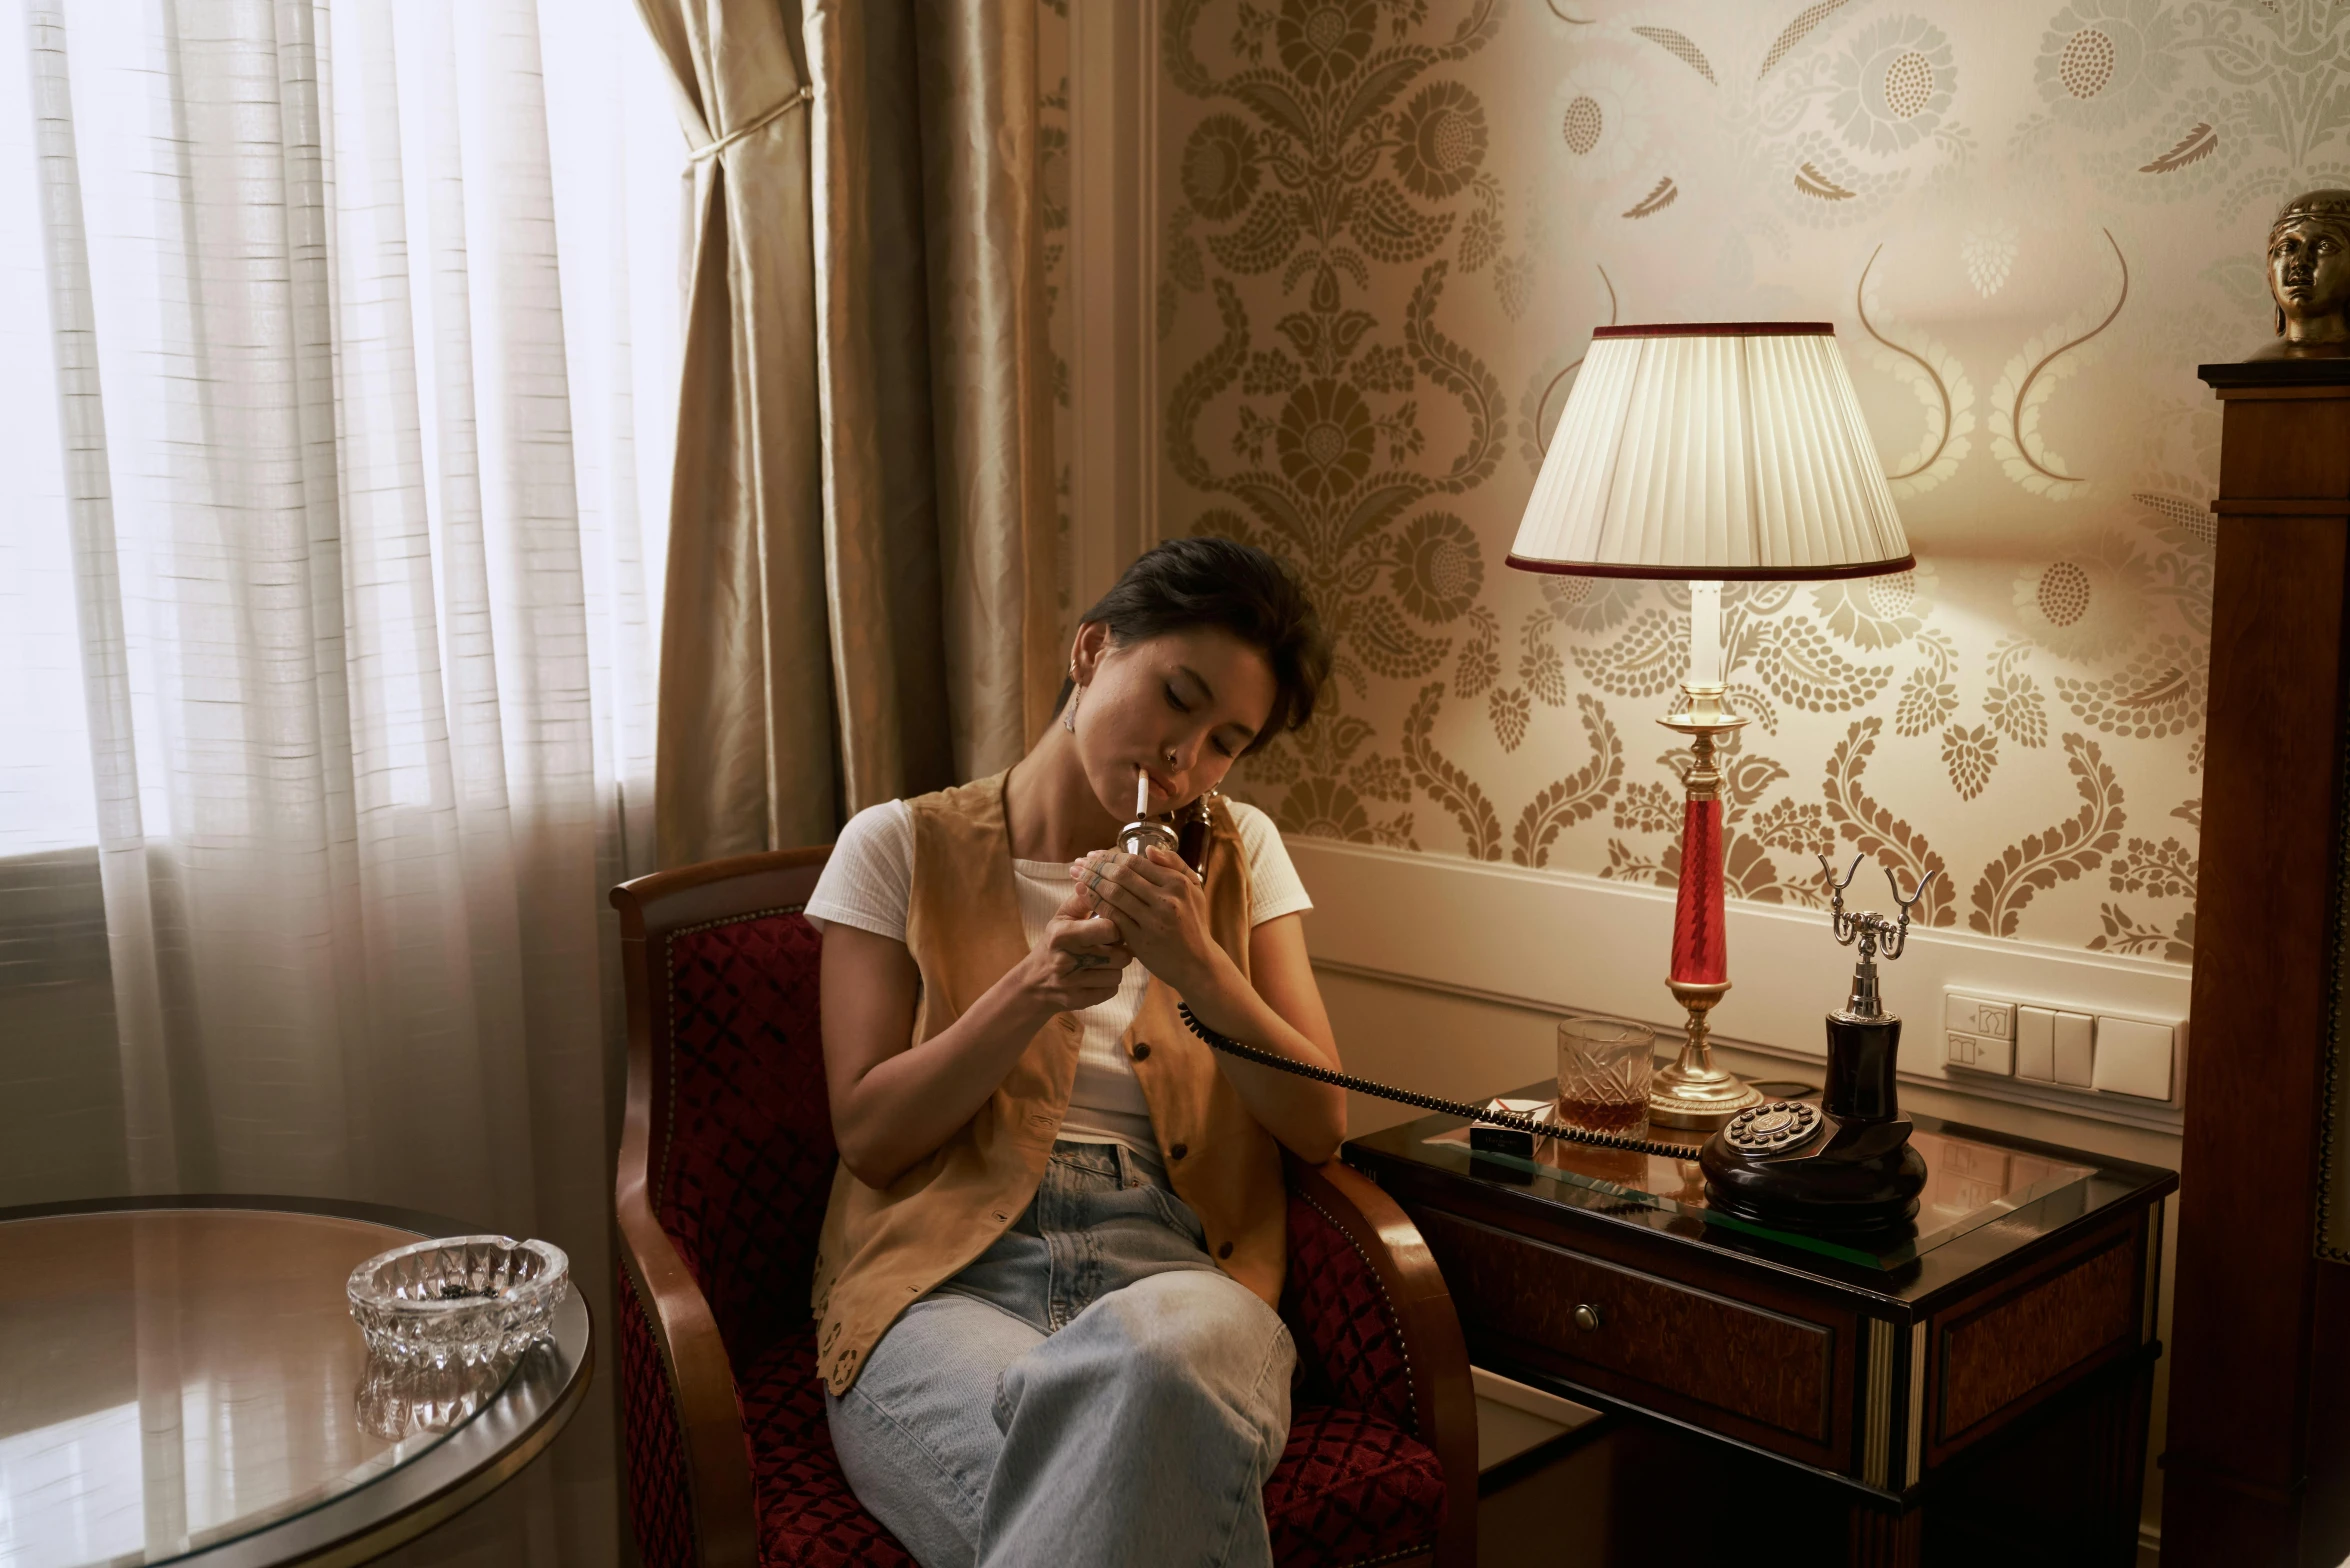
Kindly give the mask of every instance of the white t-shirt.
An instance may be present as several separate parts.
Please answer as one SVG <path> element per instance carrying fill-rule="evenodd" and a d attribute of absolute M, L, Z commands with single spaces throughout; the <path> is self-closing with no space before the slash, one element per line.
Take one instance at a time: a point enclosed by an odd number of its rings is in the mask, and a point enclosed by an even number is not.
<path fill-rule="evenodd" d="M 913 868 L 914 836 L 911 812 L 902 800 L 866 808 L 845 825 L 804 912 L 820 930 L 834 921 L 904 942 Z M 1119 1042 L 1135 1018 L 1151 976 L 1139 961 L 1128 964 L 1114 997 L 1075 1014 L 1083 1027 L 1072 1099 L 1059 1136 L 1074 1141 L 1116 1142 L 1159 1159 L 1146 1099 Z M 1258 808 L 1226 798 L 1251 872 L 1251 926 L 1312 907 L 1272 820 Z M 1072 886 L 1066 862 L 1013 860 L 1025 942 L 1034 947 Z"/>

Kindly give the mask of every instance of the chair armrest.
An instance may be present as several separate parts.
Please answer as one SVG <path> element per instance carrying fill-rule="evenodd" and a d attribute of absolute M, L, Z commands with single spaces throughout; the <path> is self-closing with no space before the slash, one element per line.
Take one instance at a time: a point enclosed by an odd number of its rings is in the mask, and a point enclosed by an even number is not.
<path fill-rule="evenodd" d="M 683 1448 L 698 1568 L 756 1568 L 758 1553 L 755 1501 L 740 1406 L 728 1356 L 710 1306 L 670 1238 L 653 1217 L 641 1186 L 622 1192 L 617 1215 L 624 1269 L 646 1312 L 666 1372 Z"/>
<path fill-rule="evenodd" d="M 1374 1269 L 1403 1344 L 1415 1421 L 1422 1440 L 1435 1452 L 1446 1479 L 1447 1509 L 1434 1560 L 1438 1568 L 1471 1568 L 1475 1561 L 1478 1498 L 1477 1421 L 1473 1383 L 1463 1335 L 1445 1281 L 1423 1238 L 1398 1204 L 1368 1178 L 1335 1160 L 1315 1168 L 1286 1156 L 1290 1191 L 1306 1199 L 1336 1225 Z"/>
<path fill-rule="evenodd" d="M 654 1125 L 671 1114 L 655 1083 L 655 1063 L 669 1061 L 665 942 L 680 928 L 804 904 L 830 851 L 821 847 L 748 855 L 641 877 L 611 890 L 610 901 L 619 914 L 628 1024 L 627 1090 L 614 1196 L 620 1261 L 659 1354 L 683 1462 L 694 1568 L 756 1568 L 760 1544 L 755 1491 L 738 1390 L 712 1306 L 652 1208 Z M 667 1526 L 667 1519 L 636 1522 L 639 1529 Z"/>

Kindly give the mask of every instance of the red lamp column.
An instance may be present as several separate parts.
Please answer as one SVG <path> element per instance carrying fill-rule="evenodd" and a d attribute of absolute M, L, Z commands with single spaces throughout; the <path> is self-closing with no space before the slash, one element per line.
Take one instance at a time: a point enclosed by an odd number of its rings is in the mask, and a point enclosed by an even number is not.
<path fill-rule="evenodd" d="M 1649 1109 L 1652 1123 L 1710 1131 L 1746 1106 L 1760 1103 L 1762 1097 L 1740 1079 L 1713 1066 L 1707 1015 L 1728 990 L 1720 773 L 1716 763 L 1720 739 L 1747 722 L 1724 705 L 1725 685 L 1720 678 L 1720 582 L 1692 582 L 1691 667 L 1678 709 L 1658 722 L 1691 738 L 1694 759 L 1685 776 L 1684 826 L 1668 988 L 1688 1015 L 1685 1041 L 1676 1063 L 1655 1075 Z"/>

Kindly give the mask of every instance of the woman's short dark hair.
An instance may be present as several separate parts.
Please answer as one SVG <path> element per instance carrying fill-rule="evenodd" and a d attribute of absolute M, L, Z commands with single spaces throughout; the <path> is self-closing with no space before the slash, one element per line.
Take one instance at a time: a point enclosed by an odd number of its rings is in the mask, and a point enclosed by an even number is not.
<path fill-rule="evenodd" d="M 1276 683 L 1275 699 L 1266 720 L 1247 750 L 1253 751 L 1284 731 L 1307 723 L 1333 663 L 1330 645 L 1312 601 L 1302 585 L 1278 559 L 1261 549 L 1216 535 L 1169 539 L 1138 557 L 1080 622 L 1104 624 L 1114 644 L 1129 644 L 1176 632 L 1212 626 L 1226 631 L 1266 656 Z M 1055 712 L 1067 703 L 1075 682 L 1065 677 Z"/>

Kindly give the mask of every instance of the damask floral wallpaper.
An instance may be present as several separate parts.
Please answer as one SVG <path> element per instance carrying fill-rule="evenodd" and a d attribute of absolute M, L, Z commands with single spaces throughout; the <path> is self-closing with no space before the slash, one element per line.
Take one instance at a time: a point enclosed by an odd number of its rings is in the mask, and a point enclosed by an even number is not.
<path fill-rule="evenodd" d="M 1592 326 L 1641 320 L 1826 319 L 1835 324 L 1920 563 L 1911 575 L 1849 583 L 1730 585 L 1725 619 L 1733 700 L 1751 719 L 1729 766 L 1726 859 L 1734 896 L 1818 903 L 1816 851 L 1833 847 L 1937 878 L 1925 909 L 1936 926 L 2182 962 L 2191 960 L 2219 419 L 2195 366 L 2245 356 L 2271 332 L 2259 256 L 2274 209 L 2300 188 L 2350 182 L 2350 10 L 2312 0 L 1680 0 L 1164 0 L 1160 100 L 1162 527 L 1247 537 L 1289 558 L 1311 582 L 1339 638 L 1339 680 L 1324 718 L 1248 763 L 1241 790 L 1299 833 L 1670 884 L 1678 869 L 1674 737 L 1654 725 L 1684 668 L 1686 593 L 1671 586 L 1521 575 L 1501 564 Z"/>

